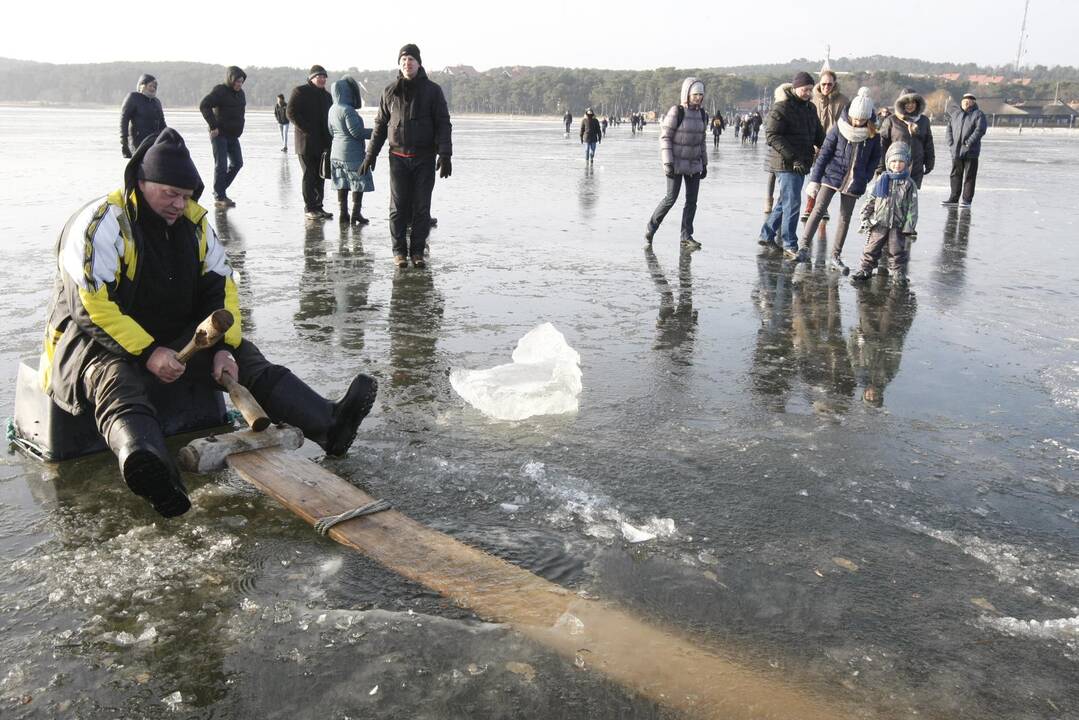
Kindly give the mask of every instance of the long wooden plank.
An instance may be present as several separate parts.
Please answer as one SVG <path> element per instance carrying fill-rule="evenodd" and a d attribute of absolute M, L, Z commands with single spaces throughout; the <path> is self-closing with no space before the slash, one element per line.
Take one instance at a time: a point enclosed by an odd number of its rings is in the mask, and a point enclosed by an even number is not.
<path fill-rule="evenodd" d="M 813 720 L 866 716 L 828 703 L 808 691 L 785 684 L 777 677 L 754 672 L 673 632 L 643 621 L 609 603 L 586 599 L 505 561 L 471 547 L 392 510 L 342 523 L 330 531 L 331 539 L 362 552 L 398 574 L 425 585 L 488 620 L 512 624 L 516 630 L 584 666 L 597 671 L 659 703 L 695 717 L 734 720 L 764 719 Z M 374 500 L 366 493 L 312 462 L 281 449 L 270 448 L 231 456 L 228 464 L 246 480 L 313 525 L 320 517 L 335 515 Z"/>

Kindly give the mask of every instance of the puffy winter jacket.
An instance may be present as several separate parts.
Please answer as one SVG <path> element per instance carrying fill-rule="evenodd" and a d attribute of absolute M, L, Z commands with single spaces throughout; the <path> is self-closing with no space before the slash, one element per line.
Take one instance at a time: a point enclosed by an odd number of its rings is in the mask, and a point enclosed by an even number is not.
<path fill-rule="evenodd" d="M 201 101 L 199 108 L 211 131 L 217 129 L 222 136 L 238 139 L 244 131 L 246 99 L 243 89 L 237 91 L 232 89 L 232 84 L 238 79 L 246 79 L 246 75 L 242 69 L 236 66 L 229 66 L 226 75 L 226 83 L 217 85 Z"/>
<path fill-rule="evenodd" d="M 161 318 L 158 302 L 135 307 L 135 299 L 163 292 L 170 294 L 162 304 L 175 308 L 187 302 L 190 308 L 190 334 L 198 323 L 216 309 L 228 308 L 237 322 L 225 334 L 224 342 L 235 349 L 241 342 L 240 312 L 237 291 L 223 245 L 209 222 L 207 211 L 192 198 L 188 200 L 183 216 L 164 231 L 166 237 L 148 237 L 138 218 L 137 171 L 147 148 L 141 148 L 126 166 L 125 187 L 83 207 L 66 223 L 57 247 L 58 274 L 49 310 L 43 352 L 38 366 L 41 387 L 61 409 L 78 415 L 86 406 L 79 382 L 89 362 L 103 352 L 144 361 L 156 346 L 177 341 L 177 337 L 154 337 L 148 329 L 164 320 L 164 325 L 175 326 L 177 318 Z M 173 243 L 173 258 L 183 258 L 185 277 L 191 278 L 192 286 L 178 293 L 176 288 L 157 289 L 141 282 L 154 255 L 146 244 L 167 242 Z"/>
<path fill-rule="evenodd" d="M 777 103 L 769 111 L 766 126 L 766 141 L 771 149 L 768 168 L 774 172 L 792 172 L 795 161 L 801 161 L 808 171 L 813 162 L 815 149 L 823 143 L 825 135 L 817 114 L 815 106 L 809 101 L 799 99 L 789 87 L 783 90 L 784 100 Z"/>
<path fill-rule="evenodd" d="M 602 142 L 602 129 L 599 122 L 594 115 L 590 115 L 586 114 L 582 119 L 580 127 L 580 142 L 595 143 Z"/>
<path fill-rule="evenodd" d="M 698 175 L 707 168 L 707 152 L 706 135 L 709 123 L 706 112 L 699 108 L 693 109 L 688 106 L 690 86 L 699 81 L 698 77 L 689 77 L 684 80 L 681 90 L 680 98 L 681 105 L 671 106 L 661 123 L 659 140 L 661 163 L 673 165 L 674 172 L 679 175 Z M 682 115 L 682 122 L 678 124 L 678 115 Z"/>
<path fill-rule="evenodd" d="M 843 131 L 851 128 L 845 110 L 838 123 L 829 130 L 812 169 L 809 180 L 839 190 L 847 195 L 861 196 L 872 178 L 880 161 L 882 151 L 879 138 L 869 125 L 870 136 L 862 142 L 850 142 Z"/>
<path fill-rule="evenodd" d="M 347 76 L 333 83 L 331 90 L 334 103 L 329 110 L 328 121 L 328 129 L 332 139 L 330 160 L 339 160 L 355 168 L 365 158 L 365 140 L 371 138 L 372 130 L 365 128 L 364 121 L 357 111 L 361 104 L 361 97 L 358 83 L 351 77 Z"/>
<path fill-rule="evenodd" d="M 958 109 L 951 115 L 947 126 L 946 137 L 953 159 L 976 158 L 980 156 L 981 140 L 987 130 L 987 122 L 984 114 L 975 103 L 969 111 Z"/>
<path fill-rule="evenodd" d="M 436 153 L 443 156 L 452 156 L 451 125 L 447 104 L 441 87 L 429 79 L 422 65 L 416 77 L 410 81 L 399 74 L 397 81 L 387 86 L 382 94 L 368 153 L 377 156 L 385 142 L 389 141 L 390 151 L 406 155 L 429 156 Z"/>
<path fill-rule="evenodd" d="M 924 98 L 912 90 L 904 90 L 897 99 L 894 108 L 895 114 L 884 119 L 880 125 L 881 151 L 881 159 L 878 169 L 884 171 L 884 160 L 888 147 L 894 142 L 906 142 L 911 150 L 911 161 L 910 168 L 911 176 L 919 186 L 923 176 L 931 172 L 935 165 L 935 152 L 930 122 L 924 115 L 926 104 Z M 907 102 L 914 102 L 916 106 L 914 111 L 909 117 L 905 112 L 904 108 Z M 914 132 L 909 128 L 912 124 L 914 128 Z"/>
<path fill-rule="evenodd" d="M 120 125 L 121 145 L 123 150 L 134 151 L 145 138 L 164 129 L 166 125 L 161 104 L 157 98 L 148 96 L 141 92 L 131 92 L 122 104 Z"/>

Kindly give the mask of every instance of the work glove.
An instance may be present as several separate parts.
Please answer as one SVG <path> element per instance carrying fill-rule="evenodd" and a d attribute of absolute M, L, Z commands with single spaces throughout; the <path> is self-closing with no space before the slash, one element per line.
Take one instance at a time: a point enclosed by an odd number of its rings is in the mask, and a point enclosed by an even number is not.
<path fill-rule="evenodd" d="M 359 176 L 365 175 L 368 171 L 373 171 L 377 160 L 377 156 L 367 154 L 358 171 Z"/>
<path fill-rule="evenodd" d="M 665 176 L 672 179 L 675 175 L 674 168 L 673 164 L 669 163 L 664 163 L 663 166 Z"/>
<path fill-rule="evenodd" d="M 810 182 L 807 186 L 806 192 L 808 197 L 813 198 L 817 196 L 820 186 L 820 184 L 816 182 Z"/>
<path fill-rule="evenodd" d="M 698 178 L 702 180 L 706 178 L 708 173 L 707 166 L 704 166 L 700 174 Z"/>
<path fill-rule="evenodd" d="M 132 153 L 128 145 L 122 145 L 122 156 L 127 159 L 132 158 Z"/>
<path fill-rule="evenodd" d="M 451 176 L 452 172 L 451 156 L 445 155 L 440 155 L 436 161 L 436 169 L 439 170 L 439 177 L 444 179 Z"/>
<path fill-rule="evenodd" d="M 798 160 L 793 163 L 792 167 L 792 171 L 798 174 L 803 175 L 807 175 L 809 172 L 809 168 L 800 160 Z"/>

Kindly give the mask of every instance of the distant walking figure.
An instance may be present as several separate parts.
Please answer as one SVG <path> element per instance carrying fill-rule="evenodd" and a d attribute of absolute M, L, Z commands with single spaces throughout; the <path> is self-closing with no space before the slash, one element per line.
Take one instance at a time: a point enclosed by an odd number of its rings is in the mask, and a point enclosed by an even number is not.
<path fill-rule="evenodd" d="M 594 115 L 592 108 L 588 108 L 580 126 L 580 142 L 586 145 L 586 151 L 585 156 L 586 164 L 594 164 L 594 157 L 597 144 L 602 141 L 602 130 L 599 122 Z"/>
<path fill-rule="evenodd" d="M 283 94 L 278 94 L 274 110 L 276 120 L 279 126 L 282 142 L 281 152 L 287 152 L 287 141 L 290 123 L 287 114 L 287 103 Z"/>
<path fill-rule="evenodd" d="M 243 165 L 242 151 L 239 139 L 244 129 L 246 98 L 242 88 L 247 76 L 243 70 L 235 65 L 227 68 L 225 83 L 217 85 L 201 101 L 200 110 L 208 125 L 215 165 L 213 192 L 216 207 L 226 208 L 236 204 L 225 194 Z"/>

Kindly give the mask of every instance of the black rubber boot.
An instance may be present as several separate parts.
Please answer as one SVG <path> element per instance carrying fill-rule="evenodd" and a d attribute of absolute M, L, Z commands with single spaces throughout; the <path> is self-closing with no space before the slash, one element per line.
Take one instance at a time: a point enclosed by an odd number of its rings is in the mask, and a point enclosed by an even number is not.
<path fill-rule="evenodd" d="M 362 203 L 363 193 L 357 192 L 353 192 L 353 199 L 351 215 L 351 222 L 355 225 L 365 225 L 369 224 L 369 220 L 362 215 Z"/>
<path fill-rule="evenodd" d="M 109 430 L 107 441 L 110 448 L 116 454 L 123 479 L 133 493 L 147 499 L 158 513 L 165 517 L 176 517 L 190 510 L 191 504 L 177 468 L 169 455 L 159 424 L 155 418 L 142 414 L 122 416 L 114 420 Z"/>
<path fill-rule="evenodd" d="M 333 403 L 321 396 L 293 374 L 288 373 L 274 387 L 265 408 L 273 420 L 297 426 L 306 437 L 320 445 L 329 455 L 340 456 L 345 454 L 354 440 L 360 424 L 372 408 L 377 392 L 377 381 L 364 374 L 357 375 L 341 399 Z"/>
<path fill-rule="evenodd" d="M 350 225 L 350 216 L 348 210 L 348 190 L 338 190 L 339 210 L 339 224 L 344 225 Z"/>

